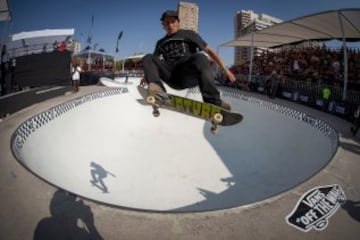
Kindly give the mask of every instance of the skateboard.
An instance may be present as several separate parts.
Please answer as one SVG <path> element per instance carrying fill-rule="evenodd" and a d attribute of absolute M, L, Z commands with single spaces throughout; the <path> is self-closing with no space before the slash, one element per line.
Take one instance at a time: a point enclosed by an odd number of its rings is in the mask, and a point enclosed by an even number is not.
<path fill-rule="evenodd" d="M 243 115 L 239 113 L 229 111 L 218 106 L 212 104 L 199 101 L 163 92 L 159 93 L 155 92 L 151 92 L 146 88 L 142 86 L 138 86 L 137 88 L 140 94 L 147 103 L 153 107 L 153 117 L 160 117 L 160 108 L 163 108 L 181 113 L 182 113 L 209 121 L 212 123 L 211 129 L 210 129 L 213 134 L 218 134 L 218 125 L 223 126 L 229 126 L 234 125 L 242 121 Z"/>

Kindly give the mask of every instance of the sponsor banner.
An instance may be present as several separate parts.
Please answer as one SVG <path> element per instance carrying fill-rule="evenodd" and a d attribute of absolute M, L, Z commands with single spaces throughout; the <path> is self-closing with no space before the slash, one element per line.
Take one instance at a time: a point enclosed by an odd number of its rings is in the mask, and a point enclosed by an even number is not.
<path fill-rule="evenodd" d="M 293 91 L 292 99 L 293 101 L 297 101 L 299 96 L 299 93 L 295 91 L 294 93 Z"/>
<path fill-rule="evenodd" d="M 310 97 L 307 95 L 300 95 L 299 97 L 299 101 L 305 103 L 309 103 Z"/>
<path fill-rule="evenodd" d="M 335 102 L 331 101 L 330 103 L 329 101 L 328 110 L 330 112 L 334 112 L 335 106 L 336 105 Z"/>
<path fill-rule="evenodd" d="M 258 87 L 257 91 L 258 89 L 258 92 L 262 92 L 260 93 L 265 92 L 265 88 L 263 87 Z"/>
<path fill-rule="evenodd" d="M 321 99 L 316 99 L 316 106 L 322 107 L 324 104 L 323 100 Z"/>
<path fill-rule="evenodd" d="M 335 108 L 335 112 L 341 114 L 343 114 L 343 116 L 346 112 L 346 108 L 344 106 L 340 105 L 336 105 Z"/>
<path fill-rule="evenodd" d="M 292 93 L 287 91 L 283 91 L 282 93 L 283 97 L 288 99 L 292 99 Z"/>
<path fill-rule="evenodd" d="M 300 199 L 293 210 L 286 218 L 286 222 L 291 226 L 297 229 L 302 231 L 307 232 L 313 229 L 320 231 L 325 229 L 327 227 L 329 218 L 336 212 L 339 207 L 345 203 L 346 199 L 345 194 L 340 185 L 334 184 L 335 185 L 322 186 L 314 188 L 305 193 Z"/>

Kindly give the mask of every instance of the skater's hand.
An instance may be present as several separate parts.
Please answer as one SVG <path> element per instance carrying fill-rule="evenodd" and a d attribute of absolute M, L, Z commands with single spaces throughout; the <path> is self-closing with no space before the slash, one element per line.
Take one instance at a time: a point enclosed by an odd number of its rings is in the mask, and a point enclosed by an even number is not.
<path fill-rule="evenodd" d="M 235 83 L 236 81 L 236 79 L 233 73 L 228 69 L 226 69 L 225 73 L 227 77 L 231 83 Z"/>
<path fill-rule="evenodd" d="M 140 82 L 140 86 L 143 87 L 145 87 L 147 84 L 147 80 L 144 78 L 142 78 Z"/>

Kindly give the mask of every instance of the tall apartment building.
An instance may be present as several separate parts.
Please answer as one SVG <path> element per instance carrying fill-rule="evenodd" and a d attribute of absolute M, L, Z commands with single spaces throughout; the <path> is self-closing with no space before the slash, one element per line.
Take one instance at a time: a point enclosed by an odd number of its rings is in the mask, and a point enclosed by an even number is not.
<path fill-rule="evenodd" d="M 178 13 L 180 21 L 180 28 L 185 29 L 192 30 L 196 32 L 198 32 L 199 22 L 199 9 L 197 4 L 195 3 L 183 2 L 179 2 L 178 5 Z"/>
<path fill-rule="evenodd" d="M 283 21 L 279 19 L 265 14 L 259 14 L 255 13 L 251 10 L 243 10 L 237 12 L 234 18 L 235 34 L 235 38 L 245 35 L 254 31 L 261 30 L 267 28 L 272 25 L 282 22 Z M 242 63 L 250 59 L 250 53 L 251 47 L 235 47 L 234 64 L 237 65 Z M 260 48 L 254 48 L 254 55 L 259 54 L 266 49 Z"/>

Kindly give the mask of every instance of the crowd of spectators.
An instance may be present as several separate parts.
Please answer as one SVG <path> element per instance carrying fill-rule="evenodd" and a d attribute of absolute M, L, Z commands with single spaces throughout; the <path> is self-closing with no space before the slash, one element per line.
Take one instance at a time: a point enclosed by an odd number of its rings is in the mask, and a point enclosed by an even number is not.
<path fill-rule="evenodd" d="M 324 44 L 322 47 L 313 47 L 291 48 L 278 51 L 268 51 L 259 56 L 255 56 L 253 60 L 252 75 L 271 76 L 271 74 L 275 73 L 288 79 L 338 86 L 342 87 L 343 85 L 344 72 L 343 49 L 335 49 L 337 50 L 326 48 Z M 354 90 L 360 90 L 360 49 L 348 49 L 348 88 Z M 244 75 L 249 75 L 249 62 L 232 67 L 231 70 L 237 75 L 241 74 Z"/>

